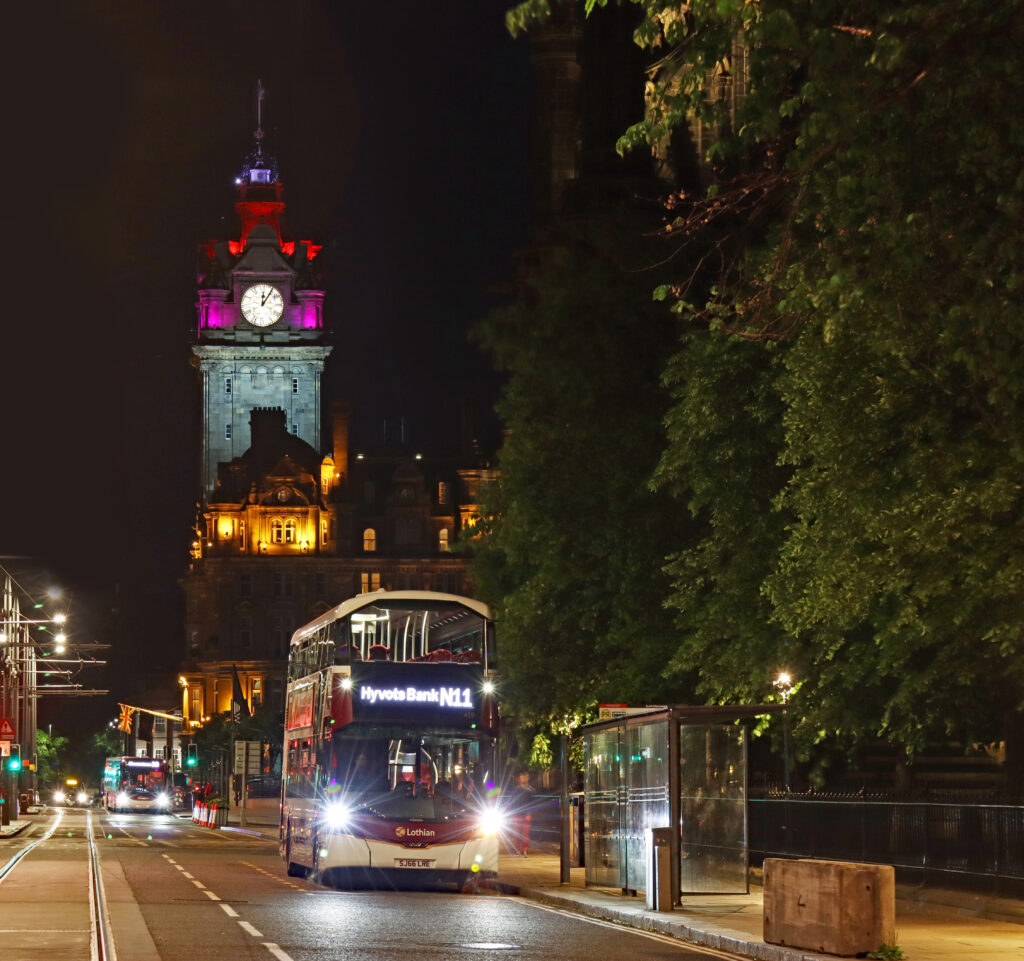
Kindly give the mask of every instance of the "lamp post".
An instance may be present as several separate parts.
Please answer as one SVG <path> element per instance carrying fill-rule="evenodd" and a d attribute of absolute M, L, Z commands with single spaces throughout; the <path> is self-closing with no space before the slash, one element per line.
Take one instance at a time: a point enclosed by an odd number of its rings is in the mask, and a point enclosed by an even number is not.
<path fill-rule="evenodd" d="M 784 765 L 784 785 L 786 793 L 789 794 L 791 788 L 789 748 L 788 700 L 794 688 L 794 684 L 791 674 L 785 670 L 780 670 L 774 679 L 773 684 L 779 692 L 783 705 L 783 743 Z"/>
<path fill-rule="evenodd" d="M 20 744 L 24 767 L 28 769 L 29 785 L 33 798 L 37 787 L 34 760 L 37 755 L 37 651 L 41 646 L 52 647 L 54 653 L 64 654 L 67 637 L 61 630 L 46 641 L 34 641 L 30 632 L 32 626 L 45 631 L 49 625 L 64 625 L 67 616 L 61 612 L 53 617 L 27 617 L 22 614 L 20 597 L 11 574 L 6 571 L 0 617 L 0 717 L 13 722 L 14 738 L 10 743 Z M 4 774 L 1 822 L 9 823 L 12 814 L 17 818 L 18 774 L 13 771 Z M 52 590 L 47 593 L 52 597 L 59 597 L 61 592 Z M 34 608 L 41 608 L 43 603 L 35 603 Z"/>

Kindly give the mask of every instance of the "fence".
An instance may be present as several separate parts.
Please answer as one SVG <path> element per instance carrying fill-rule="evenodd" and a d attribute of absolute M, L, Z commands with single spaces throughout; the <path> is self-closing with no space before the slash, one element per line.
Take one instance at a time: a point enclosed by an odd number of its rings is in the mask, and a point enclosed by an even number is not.
<path fill-rule="evenodd" d="M 1024 807 L 1017 805 L 904 801 L 891 799 L 790 797 L 749 799 L 750 863 L 758 867 L 765 857 L 803 857 L 894 864 L 900 882 L 968 889 L 1006 897 L 1024 897 Z"/>

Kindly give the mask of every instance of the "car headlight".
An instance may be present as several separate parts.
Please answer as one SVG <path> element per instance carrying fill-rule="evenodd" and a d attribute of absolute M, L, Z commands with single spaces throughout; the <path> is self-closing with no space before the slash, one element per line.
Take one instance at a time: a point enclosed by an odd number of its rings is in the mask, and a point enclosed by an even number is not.
<path fill-rule="evenodd" d="M 169 796 L 165 793 L 158 794 L 156 799 L 159 806 L 163 807 L 167 807 L 170 801 Z"/>
<path fill-rule="evenodd" d="M 323 815 L 323 821 L 330 830 L 335 831 L 340 831 L 345 829 L 350 823 L 352 816 L 352 812 L 348 805 L 341 801 L 329 803 L 325 808 Z"/>
<path fill-rule="evenodd" d="M 64 792 L 58 790 L 54 792 L 53 797 L 54 803 L 61 804 L 65 802 L 65 796 Z"/>
<path fill-rule="evenodd" d="M 481 811 L 478 820 L 478 827 L 485 836 L 493 836 L 499 834 L 506 826 L 508 822 L 508 818 L 506 813 L 503 809 L 496 807 L 489 807 Z"/>
<path fill-rule="evenodd" d="M 122 791 L 118 793 L 116 798 L 117 804 L 122 805 L 128 803 L 128 797 L 127 793 Z"/>
<path fill-rule="evenodd" d="M 84 792 L 79 792 L 76 796 L 76 803 L 81 804 L 86 804 L 88 801 L 88 795 Z"/>

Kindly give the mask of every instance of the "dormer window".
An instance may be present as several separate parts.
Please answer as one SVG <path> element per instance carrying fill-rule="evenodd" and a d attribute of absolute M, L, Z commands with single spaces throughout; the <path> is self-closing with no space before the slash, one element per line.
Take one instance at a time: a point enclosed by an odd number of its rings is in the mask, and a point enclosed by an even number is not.
<path fill-rule="evenodd" d="M 264 168 L 251 168 L 249 180 L 250 184 L 271 184 L 271 170 Z"/>

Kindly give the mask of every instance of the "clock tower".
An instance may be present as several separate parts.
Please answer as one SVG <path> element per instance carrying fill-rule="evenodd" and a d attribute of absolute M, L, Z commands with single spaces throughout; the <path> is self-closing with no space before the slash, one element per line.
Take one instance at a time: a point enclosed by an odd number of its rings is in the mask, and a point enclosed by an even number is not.
<path fill-rule="evenodd" d="M 322 302 L 324 297 L 313 265 L 320 246 L 290 238 L 284 216 L 283 190 L 273 158 L 264 155 L 257 130 L 257 145 L 236 181 L 240 234 L 239 239 L 202 244 L 199 251 L 197 344 L 192 348 L 202 383 L 201 506 L 217 501 L 218 465 L 233 461 L 251 447 L 250 423 L 252 410 L 271 408 L 285 412 L 286 430 L 318 451 L 321 447 L 321 382 L 324 364 L 331 349 L 324 341 Z"/>

